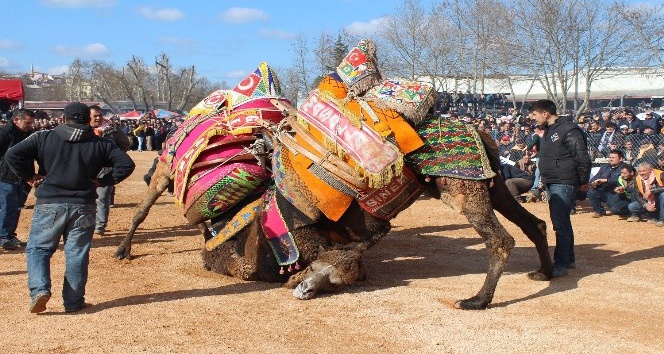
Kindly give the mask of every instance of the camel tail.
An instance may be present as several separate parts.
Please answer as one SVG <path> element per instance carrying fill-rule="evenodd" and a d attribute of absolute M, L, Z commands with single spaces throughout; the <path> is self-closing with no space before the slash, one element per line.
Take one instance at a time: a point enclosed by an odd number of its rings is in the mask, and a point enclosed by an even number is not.
<path fill-rule="evenodd" d="M 499 173 L 500 171 L 500 157 L 499 150 L 498 146 L 495 141 L 491 136 L 491 135 L 483 131 L 478 131 L 479 135 L 486 150 L 490 163 L 491 167 L 494 172 Z"/>

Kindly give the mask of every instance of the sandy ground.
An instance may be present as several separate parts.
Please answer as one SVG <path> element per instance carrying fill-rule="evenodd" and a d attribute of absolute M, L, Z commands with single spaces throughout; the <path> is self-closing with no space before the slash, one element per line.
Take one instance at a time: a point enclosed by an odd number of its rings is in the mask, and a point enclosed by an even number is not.
<path fill-rule="evenodd" d="M 25 259 L 23 251 L 0 252 L 0 353 L 169 353 L 176 352 L 199 353 L 483 353 L 660 353 L 664 345 L 664 331 L 660 328 L 664 319 L 664 231 L 649 224 L 620 221 L 615 217 L 591 218 L 587 204 L 582 204 L 580 213 L 572 217 L 576 235 L 578 268 L 566 277 L 550 282 L 531 282 L 525 274 L 539 266 L 534 247 L 515 226 L 500 218 L 518 242 L 489 310 L 464 312 L 452 308 L 453 301 L 473 295 L 483 283 L 487 255 L 480 239 L 466 221 L 436 200 L 421 199 L 393 221 L 393 231 L 379 244 L 366 252 L 365 261 L 370 278 L 341 293 L 321 296 L 309 301 L 298 300 L 278 284 L 247 282 L 204 271 L 199 253 L 203 243 L 195 227 L 188 226 L 168 194 L 160 198 L 138 233 L 131 262 L 115 260 L 112 255 L 127 229 L 133 208 L 146 190 L 142 178 L 155 154 L 131 152 L 138 166 L 136 172 L 118 187 L 108 234 L 94 239 L 86 300 L 94 305 L 77 314 L 64 314 L 62 304 L 63 252 L 57 251 L 52 260 L 53 296 L 45 313 L 38 315 L 28 313 Z M 23 211 L 18 233 L 24 241 L 27 237 L 32 208 Z M 527 204 L 528 210 L 549 221 L 545 204 Z"/>

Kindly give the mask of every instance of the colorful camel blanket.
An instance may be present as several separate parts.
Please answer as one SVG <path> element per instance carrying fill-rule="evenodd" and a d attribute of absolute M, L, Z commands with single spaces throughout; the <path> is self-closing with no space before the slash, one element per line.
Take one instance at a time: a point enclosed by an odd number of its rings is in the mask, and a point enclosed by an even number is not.
<path fill-rule="evenodd" d="M 280 266 L 289 266 L 289 271 L 292 270 L 291 265 L 298 261 L 300 254 L 294 239 L 288 228 L 286 223 L 277 203 L 276 194 L 268 190 L 264 195 L 265 205 L 260 220 L 263 231 L 268 242 L 276 258 L 277 262 Z"/>
<path fill-rule="evenodd" d="M 403 156 L 395 145 L 381 137 L 381 135 L 362 122 L 359 117 L 351 111 L 346 109 L 343 103 L 329 94 L 315 90 L 301 106 L 298 110 L 298 117 L 316 129 L 323 134 L 325 147 L 337 154 L 350 157 L 363 171 L 364 177 L 368 179 L 369 187 L 381 187 L 390 181 L 393 175 L 402 169 Z"/>
<path fill-rule="evenodd" d="M 435 101 L 435 91 L 431 84 L 401 79 L 397 78 L 383 80 L 380 84 L 373 87 L 366 93 L 365 98 L 371 100 L 377 101 L 401 113 L 411 121 L 416 124 L 422 121 Z"/>
<path fill-rule="evenodd" d="M 405 166 L 402 176 L 395 176 L 389 184 L 379 189 L 373 189 L 365 191 L 357 198 L 358 202 L 363 209 L 372 215 L 385 220 L 391 220 L 401 211 L 405 209 L 409 206 L 417 199 L 424 189 L 417 179 L 413 172 Z"/>
<path fill-rule="evenodd" d="M 287 150 L 281 153 L 278 162 L 295 171 L 298 178 L 294 180 L 303 182 L 295 188 L 290 188 L 290 200 L 302 210 L 307 203 L 314 203 L 330 220 L 338 220 L 359 193 L 367 194 L 366 186 L 371 185 L 373 189 L 379 189 L 391 184 L 394 179 L 401 176 L 403 170 L 402 155 L 422 147 L 424 143 L 401 113 L 375 100 L 365 100 L 361 97 L 349 98 L 347 86 L 336 73 L 323 78 L 318 88 L 318 94 L 312 97 L 308 106 L 300 111 L 297 123 L 307 130 L 324 150 L 334 153 L 349 165 L 349 169 L 357 171 L 361 178 L 367 178 L 365 186 L 354 191 L 343 191 L 337 186 L 346 184 L 343 178 L 330 178 L 330 173 L 322 173 L 322 167 L 316 165 L 303 154 Z M 382 174 L 372 174 L 373 181 L 368 178 L 361 161 L 370 161 L 375 154 L 383 167 L 373 169 L 374 173 L 383 168 Z M 329 135 L 353 134 L 359 130 L 363 130 L 365 135 L 354 135 L 361 138 L 350 144 L 338 142 Z M 294 138 L 302 146 L 313 153 L 317 154 L 316 150 L 297 133 Z M 351 156 L 344 147 L 348 145 L 359 152 Z M 306 116 L 322 116 L 322 122 L 311 121 Z M 366 135 L 375 146 L 365 148 Z M 373 204 L 375 214 L 386 205 Z M 388 203 L 388 199 L 373 199 L 373 203 Z M 283 179 L 282 185 L 290 183 L 294 179 Z M 339 115 L 347 119 L 342 123 L 338 123 Z M 384 216 L 390 212 L 380 212 Z M 276 177 L 278 187 L 280 178 Z M 303 203 L 298 197 L 306 199 Z M 327 171 L 334 175 L 335 171 Z M 351 184 L 351 189 L 357 187 Z M 387 153 L 391 155 L 381 156 Z"/>
<path fill-rule="evenodd" d="M 261 129 L 264 121 L 277 123 L 285 117 L 270 101 L 274 99 L 289 103 L 282 95 L 279 82 L 275 73 L 266 63 L 261 63 L 258 68 L 230 90 L 219 90 L 214 92 L 196 106 L 185 121 L 167 142 L 161 160 L 170 164 L 174 185 L 174 193 L 177 204 L 182 206 L 188 220 L 192 223 L 196 223 L 219 216 L 256 191 L 272 176 L 265 166 L 260 166 L 251 145 L 256 141 L 255 134 Z"/>
<path fill-rule="evenodd" d="M 376 85 L 380 81 L 381 75 L 378 69 L 376 53 L 376 47 L 373 41 L 367 39 L 363 39 L 351 50 L 336 69 L 337 74 L 355 96 L 363 95 L 369 88 Z"/>
<path fill-rule="evenodd" d="M 406 164 L 417 173 L 424 175 L 451 177 L 474 180 L 490 179 L 495 175 L 490 166 L 489 160 L 478 133 L 472 126 L 459 122 L 443 121 L 437 118 L 433 118 L 424 121 L 417 126 L 418 134 L 425 140 L 425 145 L 418 150 L 406 156 Z"/>
<path fill-rule="evenodd" d="M 243 229 L 254 221 L 263 202 L 263 198 L 257 198 L 242 208 L 236 213 L 235 212 L 230 220 L 223 220 L 220 222 L 212 222 L 212 231 L 213 237 L 205 243 L 206 250 L 211 251 L 230 239 Z"/>

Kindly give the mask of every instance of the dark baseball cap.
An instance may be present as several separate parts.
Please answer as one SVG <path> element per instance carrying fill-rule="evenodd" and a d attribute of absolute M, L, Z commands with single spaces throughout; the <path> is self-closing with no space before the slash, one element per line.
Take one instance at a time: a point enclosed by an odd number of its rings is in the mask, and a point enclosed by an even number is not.
<path fill-rule="evenodd" d="M 90 120 L 90 108 L 86 105 L 80 102 L 73 102 L 66 105 L 64 109 L 64 115 L 65 119 L 69 120 L 73 120 L 82 123 L 88 123 Z"/>

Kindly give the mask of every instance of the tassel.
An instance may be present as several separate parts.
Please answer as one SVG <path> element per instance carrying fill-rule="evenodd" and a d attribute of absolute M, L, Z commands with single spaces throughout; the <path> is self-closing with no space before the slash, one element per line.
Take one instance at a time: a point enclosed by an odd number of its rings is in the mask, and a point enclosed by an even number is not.
<path fill-rule="evenodd" d="M 287 270 L 290 274 L 291 273 L 293 269 L 292 266 L 289 265 L 289 266 Z"/>
<path fill-rule="evenodd" d="M 385 138 L 389 136 L 393 133 L 389 126 L 386 123 L 382 122 L 378 122 L 373 127 L 376 132 L 383 138 Z"/>
<path fill-rule="evenodd" d="M 295 265 L 295 270 L 300 270 L 301 267 L 300 267 L 299 263 L 296 262 Z"/>
<path fill-rule="evenodd" d="M 280 274 L 284 274 L 285 272 L 283 267 L 281 267 L 279 273 Z"/>
<path fill-rule="evenodd" d="M 424 180 L 425 180 L 425 182 L 429 183 L 431 180 L 430 176 L 427 175 Z"/>

